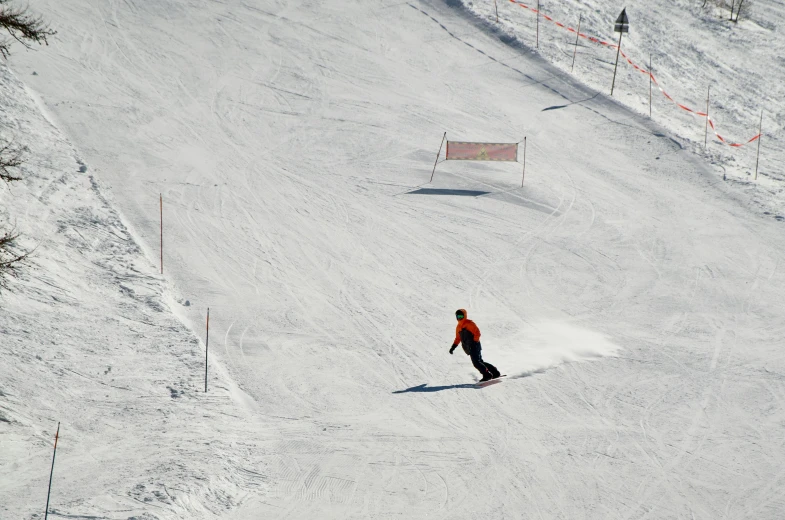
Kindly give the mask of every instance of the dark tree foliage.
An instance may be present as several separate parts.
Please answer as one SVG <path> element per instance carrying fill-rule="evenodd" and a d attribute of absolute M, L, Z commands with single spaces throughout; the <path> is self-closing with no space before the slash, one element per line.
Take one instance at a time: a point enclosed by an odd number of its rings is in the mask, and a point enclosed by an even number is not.
<path fill-rule="evenodd" d="M 20 180 L 22 179 L 16 174 L 12 173 L 11 169 L 19 168 L 22 164 L 22 160 L 21 151 L 13 146 L 12 144 L 7 144 L 0 146 L 0 178 L 7 183 Z"/>
<path fill-rule="evenodd" d="M 751 10 L 751 6 L 752 4 L 751 0 L 739 0 L 736 10 L 736 16 L 733 20 L 733 9 L 731 9 L 731 19 L 736 23 L 738 23 L 740 15 L 744 15 L 748 16 Z"/>
<path fill-rule="evenodd" d="M 11 5 L 11 0 L 0 0 L 0 27 L 6 30 L 11 36 L 15 40 L 29 48 L 30 46 L 29 42 L 48 45 L 47 37 L 52 36 L 56 34 L 43 19 L 41 16 L 30 14 L 27 7 L 15 6 Z M 0 54 L 3 58 L 7 58 L 10 53 L 11 40 L 2 40 L 0 43 Z"/>
<path fill-rule="evenodd" d="M 12 38 L 29 49 L 32 43 L 44 44 L 48 45 L 47 37 L 56 34 L 43 19 L 41 16 L 30 14 L 26 6 L 11 5 L 11 0 L 0 0 L 0 30 L 4 29 Z M 0 290 L 8 288 L 9 279 L 19 276 L 21 268 L 29 257 L 30 252 L 22 251 L 18 244 L 19 234 L 13 228 L 0 232 Z M 12 171 L 19 168 L 22 164 L 21 151 L 11 144 L 2 144 L 0 148 L 0 177 L 6 184 L 22 179 Z M 11 39 L 0 40 L 0 57 L 8 58 L 10 51 Z"/>
<path fill-rule="evenodd" d="M 21 251 L 16 242 L 20 235 L 13 228 L 0 235 L 0 290 L 4 289 L 8 289 L 8 283 L 11 278 L 15 278 L 19 276 L 22 267 L 29 256 L 30 252 Z"/>
<path fill-rule="evenodd" d="M 18 276 L 30 253 L 21 250 L 18 245 L 19 234 L 13 228 L 5 231 L 0 230 L 0 290 L 7 289 L 9 280 Z M 10 144 L 0 146 L 0 177 L 7 185 L 11 182 L 21 180 L 21 177 L 11 170 L 21 167 L 22 161 L 21 151 Z"/>

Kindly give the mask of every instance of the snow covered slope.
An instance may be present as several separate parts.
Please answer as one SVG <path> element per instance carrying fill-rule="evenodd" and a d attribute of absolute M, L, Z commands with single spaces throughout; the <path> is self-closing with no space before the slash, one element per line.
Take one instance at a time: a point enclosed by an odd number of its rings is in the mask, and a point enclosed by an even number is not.
<path fill-rule="evenodd" d="M 628 57 L 645 70 L 650 69 L 673 102 L 660 93 L 656 84 L 651 88 L 652 118 L 675 134 L 683 146 L 703 157 L 714 166 L 715 173 L 726 178 L 747 194 L 761 210 L 780 215 L 785 205 L 785 176 L 782 165 L 785 160 L 785 104 L 781 101 L 785 95 L 785 10 L 780 0 L 758 0 L 745 2 L 749 9 L 737 23 L 729 21 L 730 3 L 721 9 L 716 1 L 690 0 L 608 2 L 595 0 L 541 0 L 538 53 L 566 73 L 606 95 L 610 92 L 616 54 L 615 48 L 580 38 L 575 50 L 576 36 L 565 28 L 577 29 L 580 20 L 580 32 L 615 45 L 619 34 L 613 32 L 614 22 L 624 7 L 630 20 L 629 31 L 622 40 L 622 49 Z M 506 39 L 536 47 L 538 29 L 536 13 L 537 1 L 520 1 L 526 8 L 507 0 L 497 0 L 499 23 L 493 1 L 466 2 L 468 8 Z M 641 114 L 649 115 L 650 80 L 620 58 L 613 98 Z M 705 147 L 705 118 L 693 115 L 676 105 L 681 104 L 696 111 L 706 112 L 707 94 L 710 98 L 709 113 L 718 131 L 728 142 L 743 143 L 757 134 L 763 111 L 763 138 L 758 180 L 753 182 L 756 163 L 757 141 L 738 149 L 722 143 L 709 130 L 709 147 Z"/>
<path fill-rule="evenodd" d="M 166 274 L 183 305 L 174 309 L 200 335 L 206 308 L 211 308 L 211 349 L 248 398 L 235 403 L 243 410 L 210 422 L 228 436 L 201 428 L 186 435 L 230 459 L 216 469 L 211 459 L 180 475 L 189 483 L 172 502 L 152 497 L 147 514 L 159 518 L 659 518 L 780 517 L 782 512 L 785 376 L 782 346 L 783 222 L 751 209 L 750 197 L 722 180 L 662 128 L 604 97 L 518 46 L 506 44 L 461 8 L 435 0 L 385 4 L 332 0 L 312 2 L 166 0 L 161 2 L 38 0 L 34 7 L 58 20 L 59 40 L 46 52 L 20 54 L 13 62 L 114 195 L 115 202 L 153 261 L 158 254 L 158 193 L 165 198 Z M 526 187 L 515 164 L 440 163 L 433 184 L 425 185 L 443 131 L 453 140 L 528 141 Z M 457 307 L 466 307 L 483 331 L 484 356 L 512 377 L 481 391 L 469 384 L 476 375 L 464 355 L 449 356 Z M 158 452 L 138 454 L 142 462 L 186 444 L 173 436 L 155 439 Z M 88 501 L 60 506 L 63 515 L 97 515 Z M 208 510 L 211 498 L 195 491 L 216 470 L 206 487 L 226 510 Z M 128 496 L 135 480 L 124 478 L 105 494 Z M 199 373 L 185 363 L 182 385 L 198 385 Z M 137 439 L 115 441 L 132 455 Z M 73 486 L 73 495 L 94 496 L 88 487 Z M 171 413 L 186 422 L 189 409 Z M 197 504 L 184 516 L 181 504 Z"/>
<path fill-rule="evenodd" d="M 203 372 L 203 352 L 197 341 L 169 310 L 162 282 L 105 196 L 102 187 L 71 143 L 51 124 L 17 78 L 4 67 L 0 71 L 2 136 L 26 147 L 23 180 L 0 190 L 3 221 L 16 221 L 29 247 L 35 247 L 32 269 L 0 301 L 0 515 L 3 520 L 43 518 L 56 423 L 61 423 L 49 518 L 185 518 L 216 517 L 250 491 L 256 492 L 265 485 L 256 477 L 259 455 L 243 451 L 244 439 L 260 436 L 262 430 L 238 403 L 236 387 L 213 376 L 208 397 L 196 375 Z"/>

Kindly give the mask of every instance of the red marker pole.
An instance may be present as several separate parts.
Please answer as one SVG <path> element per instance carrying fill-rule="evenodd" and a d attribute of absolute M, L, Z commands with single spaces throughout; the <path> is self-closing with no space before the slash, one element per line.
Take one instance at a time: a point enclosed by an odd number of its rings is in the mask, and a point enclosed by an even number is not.
<path fill-rule="evenodd" d="M 59 431 L 60 423 L 58 422 L 57 430 L 55 439 L 53 456 L 48 489 L 45 514 L 45 520 L 48 518 L 49 506 L 51 489 L 56 452 L 57 443 L 59 435 Z"/>
<path fill-rule="evenodd" d="M 159 194 L 160 218 L 160 264 L 161 274 L 163 274 L 163 229 L 162 198 L 162 194 Z"/>

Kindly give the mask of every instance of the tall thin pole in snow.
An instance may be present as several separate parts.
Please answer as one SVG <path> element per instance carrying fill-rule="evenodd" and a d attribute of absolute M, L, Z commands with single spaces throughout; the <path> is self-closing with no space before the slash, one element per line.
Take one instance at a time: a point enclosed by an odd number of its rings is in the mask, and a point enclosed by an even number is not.
<path fill-rule="evenodd" d="M 538 0 L 537 5 L 536 27 L 536 48 L 539 48 L 539 29 L 540 7 L 540 0 Z"/>
<path fill-rule="evenodd" d="M 710 84 L 707 91 L 707 93 L 706 124 L 705 125 L 705 140 L 704 147 L 706 150 L 707 146 L 708 125 L 709 123 L 709 110 L 710 88 Z"/>
<path fill-rule="evenodd" d="M 616 63 L 614 69 L 613 81 L 612 84 L 611 95 L 613 95 L 613 92 L 615 84 L 615 80 L 618 63 L 623 33 L 624 32 L 620 32 L 620 36 L 619 43 L 617 48 L 617 52 Z"/>
<path fill-rule="evenodd" d="M 206 334 L 205 362 L 205 394 L 207 391 L 208 367 L 208 359 L 209 337 L 209 307 L 207 310 Z"/>
<path fill-rule="evenodd" d="M 522 182 L 522 188 L 524 184 L 525 174 L 526 154 L 526 137 L 524 137 L 524 148 L 523 163 Z"/>
<path fill-rule="evenodd" d="M 443 147 L 444 141 L 446 138 L 446 131 L 443 136 L 443 139 L 440 145 L 432 172 L 432 175 L 428 183 L 432 182 L 435 171 L 435 169 L 438 163 L 438 161 L 442 147 Z M 449 144 L 448 147 L 449 149 Z"/>
<path fill-rule="evenodd" d="M 762 126 L 763 110 L 761 110 L 761 115 L 759 128 L 759 132 L 757 152 L 756 162 L 755 175 L 754 179 L 757 180 L 758 172 L 759 157 L 760 153 L 760 148 L 762 137 Z"/>
<path fill-rule="evenodd" d="M 579 21 L 578 28 L 576 34 L 576 39 L 574 49 L 574 54 L 571 68 L 571 72 L 573 71 L 574 67 L 575 60 L 577 52 L 577 46 L 580 33 L 580 30 L 582 18 L 582 13 L 579 17 Z"/>
<path fill-rule="evenodd" d="M 163 227 L 162 204 L 162 194 L 159 194 L 160 219 L 160 266 L 161 274 L 163 274 Z"/>
<path fill-rule="evenodd" d="M 650 79 L 649 100 L 649 104 L 650 120 L 652 116 L 652 81 L 653 77 L 652 68 L 652 57 L 650 53 L 650 60 L 649 73 Z"/>
<path fill-rule="evenodd" d="M 49 484 L 47 496 L 45 515 L 45 520 L 48 518 L 49 506 L 52 481 L 55 460 L 57 443 L 59 435 L 60 422 L 58 422 L 57 430 L 55 439 L 53 455 L 52 464 L 50 474 Z"/>
<path fill-rule="evenodd" d="M 497 0 L 494 0 L 495 9 L 496 13 L 496 21 L 498 24 L 499 20 L 498 11 Z"/>

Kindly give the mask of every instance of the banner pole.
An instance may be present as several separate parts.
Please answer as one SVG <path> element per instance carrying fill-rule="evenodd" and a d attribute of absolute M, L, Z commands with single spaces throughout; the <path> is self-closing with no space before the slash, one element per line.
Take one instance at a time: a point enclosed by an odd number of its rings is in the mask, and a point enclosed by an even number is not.
<path fill-rule="evenodd" d="M 524 137 L 524 149 L 523 164 L 522 179 L 522 183 L 521 187 L 523 187 L 524 183 L 525 175 L 526 153 L 526 137 Z"/>
<path fill-rule="evenodd" d="M 208 367 L 208 359 L 209 337 L 209 307 L 207 310 L 206 340 L 205 357 L 205 394 L 207 391 Z"/>
<path fill-rule="evenodd" d="M 756 162 L 755 175 L 754 179 L 757 180 L 758 172 L 759 157 L 760 153 L 760 148 L 762 137 L 762 128 L 763 108 L 761 111 L 758 142 Z"/>
<path fill-rule="evenodd" d="M 51 488 L 52 484 L 53 472 L 55 463 L 57 440 L 58 442 L 60 422 L 58 422 L 57 430 L 55 440 L 54 447 L 52 464 L 50 474 L 49 484 L 47 496 L 45 515 L 45 520 L 48 518 L 49 507 Z"/>
<path fill-rule="evenodd" d="M 446 138 L 446 131 L 443 136 L 443 139 L 440 145 L 439 149 L 433 169 L 431 179 L 430 177 L 429 183 L 432 182 L 434 174 L 435 174 L 435 169 L 438 163 L 438 161 L 442 147 L 443 147 L 444 141 Z"/>
<path fill-rule="evenodd" d="M 580 30 L 582 18 L 582 13 L 579 17 L 579 22 L 577 31 L 576 35 L 576 39 L 574 49 L 574 54 L 571 68 L 571 72 L 573 72 L 575 60 L 577 52 L 577 46 L 580 33 Z"/>

